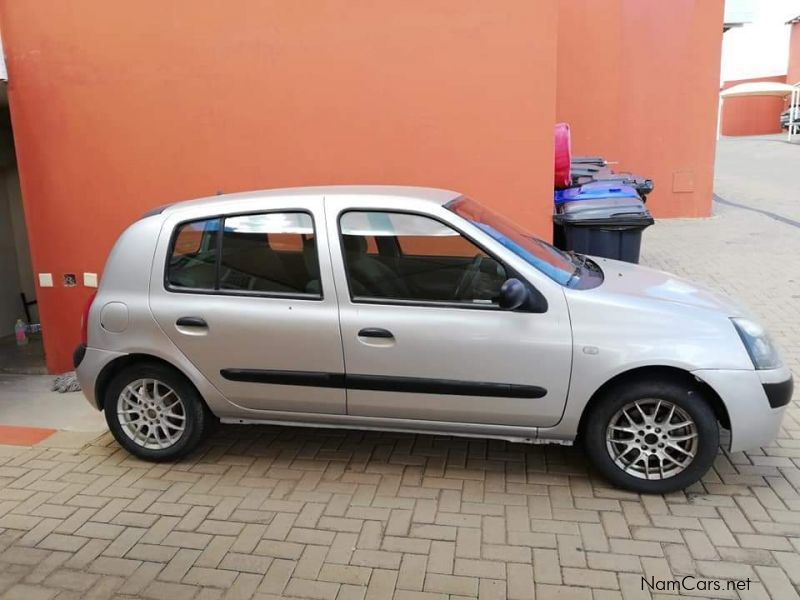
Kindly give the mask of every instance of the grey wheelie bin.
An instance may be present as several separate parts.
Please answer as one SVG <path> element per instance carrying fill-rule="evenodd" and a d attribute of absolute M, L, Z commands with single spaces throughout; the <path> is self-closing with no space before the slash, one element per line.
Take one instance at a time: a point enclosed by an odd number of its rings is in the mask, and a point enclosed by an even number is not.
<path fill-rule="evenodd" d="M 595 200 L 567 201 L 559 205 L 553 219 L 557 229 L 560 229 L 560 240 L 562 249 L 590 255 L 609 258 L 638 264 L 643 230 L 653 224 L 654 220 L 640 199 L 632 198 L 609 198 Z"/>

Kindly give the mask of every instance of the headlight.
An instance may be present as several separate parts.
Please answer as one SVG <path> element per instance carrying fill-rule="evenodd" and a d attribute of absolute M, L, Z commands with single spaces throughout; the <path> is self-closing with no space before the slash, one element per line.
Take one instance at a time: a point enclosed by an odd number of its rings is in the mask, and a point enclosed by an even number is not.
<path fill-rule="evenodd" d="M 750 320 L 742 318 L 731 318 L 731 319 L 756 369 L 773 369 L 781 366 L 781 359 L 768 334 L 764 328 L 758 324 Z"/>

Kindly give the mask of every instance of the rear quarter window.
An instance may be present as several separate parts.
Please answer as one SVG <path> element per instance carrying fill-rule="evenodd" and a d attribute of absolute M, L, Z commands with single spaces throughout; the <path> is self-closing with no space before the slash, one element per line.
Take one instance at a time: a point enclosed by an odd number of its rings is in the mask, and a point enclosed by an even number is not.
<path fill-rule="evenodd" d="M 216 282 L 217 235 L 221 221 L 217 218 L 189 222 L 179 225 L 175 232 L 167 266 L 167 284 L 172 287 L 187 289 L 214 290 Z"/>

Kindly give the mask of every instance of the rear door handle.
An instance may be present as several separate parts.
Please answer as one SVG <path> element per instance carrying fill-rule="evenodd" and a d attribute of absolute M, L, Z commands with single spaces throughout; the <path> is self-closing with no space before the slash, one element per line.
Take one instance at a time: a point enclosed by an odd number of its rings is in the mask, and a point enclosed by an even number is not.
<path fill-rule="evenodd" d="M 393 334 L 389 331 L 385 329 L 381 328 L 362 328 L 358 333 L 358 337 L 377 338 L 394 338 Z"/>
<path fill-rule="evenodd" d="M 176 325 L 180 327 L 192 327 L 205 328 L 208 326 L 206 321 L 201 317 L 189 316 L 184 317 L 177 318 Z"/>

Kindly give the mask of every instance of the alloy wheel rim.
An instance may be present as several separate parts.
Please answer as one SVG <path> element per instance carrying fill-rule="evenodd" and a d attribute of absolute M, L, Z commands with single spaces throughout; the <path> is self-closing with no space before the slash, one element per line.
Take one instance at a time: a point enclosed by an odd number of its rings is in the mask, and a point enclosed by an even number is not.
<path fill-rule="evenodd" d="M 699 433 L 695 421 L 685 410 L 673 403 L 662 399 L 640 399 L 625 405 L 612 416 L 606 430 L 606 447 L 614 463 L 624 472 L 637 478 L 649 480 L 661 480 L 674 477 L 683 472 L 693 462 L 699 448 Z"/>
<path fill-rule="evenodd" d="M 156 379 L 137 379 L 125 386 L 118 398 L 117 405 L 118 420 L 123 431 L 133 442 L 144 448 L 152 450 L 162 450 L 173 446 L 182 436 L 185 430 L 186 412 L 183 402 L 178 394 L 164 382 Z"/>

